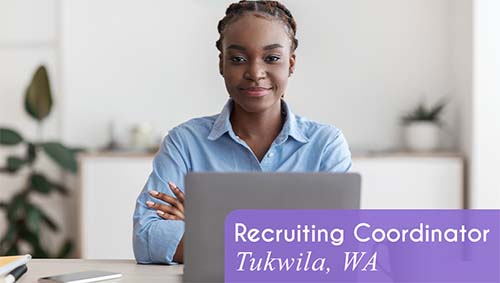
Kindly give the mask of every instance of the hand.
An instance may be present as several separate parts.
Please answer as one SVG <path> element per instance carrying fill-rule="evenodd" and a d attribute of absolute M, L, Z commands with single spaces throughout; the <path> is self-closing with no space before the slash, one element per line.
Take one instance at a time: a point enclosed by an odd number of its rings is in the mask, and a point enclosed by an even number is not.
<path fill-rule="evenodd" d="M 174 194 L 175 198 L 167 194 L 159 192 L 153 190 L 149 191 L 150 195 L 171 205 L 168 205 L 147 201 L 146 204 L 149 208 L 157 210 L 157 214 L 162 218 L 168 220 L 184 220 L 184 205 L 183 205 L 185 197 L 184 193 L 173 183 L 169 182 L 168 184 L 170 189 Z"/>

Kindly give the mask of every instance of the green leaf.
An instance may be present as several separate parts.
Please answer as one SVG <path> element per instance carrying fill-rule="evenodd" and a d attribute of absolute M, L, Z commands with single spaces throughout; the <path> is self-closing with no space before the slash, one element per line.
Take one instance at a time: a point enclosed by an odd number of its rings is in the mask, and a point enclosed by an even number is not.
<path fill-rule="evenodd" d="M 2 255 L 6 253 L 3 251 L 7 249 L 3 247 L 7 246 L 8 243 L 6 239 L 4 237 L 1 241 L 0 239 L 0 255 Z"/>
<path fill-rule="evenodd" d="M 64 186 L 59 184 L 53 183 L 51 183 L 53 189 L 54 189 L 60 193 L 61 195 L 66 196 L 69 194 L 69 190 Z"/>
<path fill-rule="evenodd" d="M 36 234 L 38 234 L 40 230 L 41 216 L 39 210 L 32 206 L 27 206 L 27 213 L 26 222 L 27 228 L 31 231 Z"/>
<path fill-rule="evenodd" d="M 33 246 L 33 258 L 39 258 L 44 259 L 49 258 L 49 255 L 47 251 L 38 243 L 38 244 Z"/>
<path fill-rule="evenodd" d="M 27 156 L 26 161 L 31 164 L 32 163 L 35 161 L 37 152 L 36 151 L 36 146 L 32 143 L 28 143 L 27 152 Z"/>
<path fill-rule="evenodd" d="M 13 222 L 9 222 L 9 225 L 7 231 L 4 236 L 2 240 L 0 242 L 0 255 L 4 255 L 8 253 L 7 252 L 11 247 L 11 246 L 15 244 L 15 240 L 18 232 L 16 223 L 15 221 Z"/>
<path fill-rule="evenodd" d="M 22 136 L 15 131 L 11 129 L 5 128 L 0 128 L 0 144 L 5 145 L 16 145 L 22 142 L 23 140 Z"/>
<path fill-rule="evenodd" d="M 26 199 L 25 195 L 20 193 L 20 194 L 15 195 L 11 200 L 7 209 L 7 219 L 8 219 L 10 223 L 14 223 L 16 221 L 21 217 L 24 212 L 24 208 L 26 205 Z"/>
<path fill-rule="evenodd" d="M 87 151 L 86 150 L 85 148 L 77 147 L 73 147 L 75 148 L 70 148 L 70 150 L 74 152 L 76 154 L 83 152 Z"/>
<path fill-rule="evenodd" d="M 442 102 L 434 107 L 434 108 L 430 110 L 430 114 L 434 119 L 435 120 L 439 120 L 439 116 L 442 111 L 446 105 L 445 102 Z"/>
<path fill-rule="evenodd" d="M 73 249 L 73 244 L 70 240 L 66 240 L 64 244 L 62 246 L 58 252 L 56 257 L 59 258 L 67 258 Z"/>
<path fill-rule="evenodd" d="M 38 233 L 34 233 L 31 231 L 27 229 L 22 229 L 21 231 L 20 229 L 19 237 L 28 243 L 32 248 L 32 256 L 35 258 L 49 258 L 48 254 L 45 250 L 41 245 L 39 238 Z"/>
<path fill-rule="evenodd" d="M 33 173 L 30 177 L 30 179 L 31 187 L 38 192 L 39 192 L 43 194 L 48 194 L 51 190 L 52 186 L 50 182 L 43 175 L 35 173 Z"/>
<path fill-rule="evenodd" d="M 30 116 L 39 121 L 41 121 L 49 115 L 52 107 L 52 97 L 48 74 L 46 68 L 43 66 L 39 66 L 34 75 L 30 84 L 27 88 L 25 96 L 25 109 Z"/>
<path fill-rule="evenodd" d="M 446 100 L 442 100 L 433 107 L 426 107 L 422 102 L 413 110 L 408 114 L 403 117 L 403 123 L 409 123 L 413 121 L 428 121 L 436 123 L 439 123 L 439 116 L 444 108 L 446 104 Z"/>
<path fill-rule="evenodd" d="M 7 170 L 12 173 L 15 172 L 21 168 L 26 162 L 25 160 L 18 157 L 10 156 L 7 159 Z"/>
<path fill-rule="evenodd" d="M 15 222 L 11 222 L 13 223 L 10 223 L 7 233 L 5 235 L 4 240 L 8 242 L 11 242 L 15 240 L 15 237 L 17 233 L 17 227 Z"/>
<path fill-rule="evenodd" d="M 41 216 L 44 224 L 51 230 L 55 232 L 58 232 L 59 230 L 59 228 L 55 222 L 48 216 L 42 212 Z"/>
<path fill-rule="evenodd" d="M 68 195 L 68 189 L 66 188 L 62 185 L 55 183 L 54 183 L 47 179 L 44 175 L 36 173 L 33 173 L 30 177 L 31 186 L 34 190 L 43 194 L 46 194 L 54 190 L 62 194 L 63 195 Z"/>
<path fill-rule="evenodd" d="M 33 258 L 48 258 L 49 256 L 47 252 L 42 246 L 40 242 L 39 235 L 38 233 L 34 233 L 28 230 L 27 230 L 22 233 L 21 237 L 29 243 L 32 248 L 32 254 Z"/>
<path fill-rule="evenodd" d="M 56 142 L 41 143 L 43 149 L 48 156 L 60 166 L 65 169 L 75 174 L 77 170 L 77 163 L 75 153 L 60 143 Z"/>
<path fill-rule="evenodd" d="M 60 229 L 59 228 L 55 223 L 41 208 L 34 204 L 29 203 L 28 205 L 30 210 L 36 210 L 38 215 L 41 217 L 38 219 L 39 223 L 38 225 L 40 225 L 42 223 L 47 225 L 52 231 L 56 232 Z"/>

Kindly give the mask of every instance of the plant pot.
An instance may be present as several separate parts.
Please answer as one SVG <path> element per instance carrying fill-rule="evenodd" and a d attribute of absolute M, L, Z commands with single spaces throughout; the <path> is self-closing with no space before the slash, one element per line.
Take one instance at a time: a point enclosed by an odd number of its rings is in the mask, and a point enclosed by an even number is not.
<path fill-rule="evenodd" d="M 409 151 L 426 152 L 436 150 L 439 148 L 439 141 L 440 128 L 436 123 L 428 121 L 413 121 L 405 126 L 405 133 L 404 133 L 406 145 Z"/>

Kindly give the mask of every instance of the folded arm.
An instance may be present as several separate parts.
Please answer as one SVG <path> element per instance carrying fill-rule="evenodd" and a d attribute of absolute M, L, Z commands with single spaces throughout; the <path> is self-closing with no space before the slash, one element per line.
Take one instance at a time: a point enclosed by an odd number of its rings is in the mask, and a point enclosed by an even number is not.
<path fill-rule="evenodd" d="M 158 214 L 156 209 L 149 208 L 147 202 L 151 201 L 165 205 L 169 205 L 168 203 L 160 201 L 152 196 L 149 192 L 153 190 L 168 195 L 175 198 L 175 196 L 169 187 L 168 182 L 173 182 L 179 185 L 180 189 L 184 187 L 184 176 L 189 171 L 189 167 L 185 161 L 186 160 L 185 151 L 182 145 L 182 139 L 177 131 L 172 130 L 164 140 L 160 149 L 153 161 L 153 169 L 142 191 L 137 199 L 133 219 L 133 247 L 135 257 L 138 263 L 148 264 L 151 263 L 163 263 L 170 264 L 183 261 L 182 253 L 183 249 L 183 243 L 182 239 L 185 227 L 184 221 L 180 220 L 168 220 L 163 218 Z"/>

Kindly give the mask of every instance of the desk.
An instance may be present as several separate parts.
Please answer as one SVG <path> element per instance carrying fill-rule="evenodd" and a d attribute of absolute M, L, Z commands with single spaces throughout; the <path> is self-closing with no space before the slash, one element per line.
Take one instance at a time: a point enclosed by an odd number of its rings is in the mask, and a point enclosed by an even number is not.
<path fill-rule="evenodd" d="M 170 283 L 182 283 L 183 265 L 176 265 L 172 266 L 162 265 L 139 265 L 133 260 L 92 260 L 70 259 L 34 259 L 28 262 L 28 272 L 20 278 L 19 283 L 36 283 L 38 278 L 53 275 L 91 270 L 101 270 L 122 273 L 123 277 L 121 279 L 113 281 L 102 281 L 105 282 L 134 283 L 142 282 L 155 283 L 155 282 Z"/>

